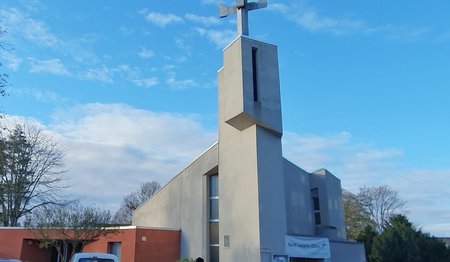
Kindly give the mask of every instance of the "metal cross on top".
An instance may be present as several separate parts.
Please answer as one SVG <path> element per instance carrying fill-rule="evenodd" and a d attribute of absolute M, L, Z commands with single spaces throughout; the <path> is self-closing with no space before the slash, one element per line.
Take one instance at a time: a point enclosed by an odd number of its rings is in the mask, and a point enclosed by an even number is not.
<path fill-rule="evenodd" d="M 267 7 L 267 0 L 260 0 L 257 2 L 248 2 L 248 0 L 236 0 L 236 6 L 232 7 L 227 6 L 223 4 L 220 4 L 219 9 L 219 16 L 222 18 L 234 13 L 238 14 L 237 15 L 237 30 L 239 35 L 249 35 L 248 16 L 248 11 Z"/>

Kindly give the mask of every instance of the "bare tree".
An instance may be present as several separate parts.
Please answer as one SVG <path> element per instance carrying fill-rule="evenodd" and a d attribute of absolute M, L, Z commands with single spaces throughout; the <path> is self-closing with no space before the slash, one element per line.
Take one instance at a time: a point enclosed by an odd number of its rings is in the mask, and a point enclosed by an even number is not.
<path fill-rule="evenodd" d="M 6 88 L 8 84 L 8 74 L 0 72 L 0 96 L 5 96 L 6 94 Z M 6 43 L 3 39 L 7 31 L 1 25 L 0 28 L 0 51 L 11 51 L 11 49 L 7 47 Z M 0 66 L 1 68 L 2 64 L 0 61 Z"/>
<path fill-rule="evenodd" d="M 135 210 L 143 203 L 156 193 L 161 188 L 160 184 L 154 181 L 141 184 L 140 188 L 136 191 L 125 196 L 123 199 L 120 207 L 114 216 L 114 222 L 120 224 L 127 224 L 131 223 L 132 215 L 133 211 Z"/>
<path fill-rule="evenodd" d="M 343 202 L 345 221 L 346 228 L 347 234 L 347 238 L 352 240 L 356 240 L 359 234 L 364 231 L 365 227 L 369 225 L 373 226 L 373 222 L 370 215 L 364 208 L 361 202 L 359 201 L 358 196 L 344 189 L 342 196 L 343 196 Z"/>
<path fill-rule="evenodd" d="M 370 215 L 371 219 L 374 221 L 376 230 L 379 232 L 383 231 L 383 228 L 388 224 L 391 217 L 398 214 L 404 214 L 406 206 L 406 202 L 399 197 L 398 192 L 385 185 L 382 186 L 374 187 L 361 187 L 357 196 L 360 202 L 364 208 Z"/>
<path fill-rule="evenodd" d="M 36 208 L 51 204 L 61 204 L 68 202 L 61 199 L 61 189 L 65 188 L 62 184 L 63 180 L 62 176 L 65 172 L 63 163 L 64 155 L 62 151 L 55 142 L 40 129 L 28 123 L 29 124 L 17 124 L 12 130 L 4 129 L 0 136 L 0 208 L 1 218 L 3 226 L 19 226 L 19 219 Z"/>
<path fill-rule="evenodd" d="M 64 262 L 71 258 L 74 253 L 83 251 L 85 245 L 97 239 L 102 236 L 117 233 L 117 228 L 110 227 L 111 215 L 109 211 L 101 210 L 96 207 L 83 207 L 78 202 L 74 202 L 65 206 L 57 205 L 53 205 L 40 208 L 27 215 L 26 227 L 30 229 L 40 241 L 40 247 L 45 248 L 53 247 L 58 251 L 59 261 Z"/>

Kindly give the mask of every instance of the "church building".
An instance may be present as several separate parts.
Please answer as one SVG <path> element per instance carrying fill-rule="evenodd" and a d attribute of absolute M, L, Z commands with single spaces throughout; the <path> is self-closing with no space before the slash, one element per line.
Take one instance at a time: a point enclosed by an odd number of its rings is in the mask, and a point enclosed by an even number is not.
<path fill-rule="evenodd" d="M 366 262 L 363 245 L 346 240 L 341 186 L 340 180 L 324 168 L 312 173 L 307 172 L 283 157 L 281 139 L 283 135 L 277 46 L 249 38 L 247 16 L 249 10 L 265 7 L 267 1 L 252 2 L 237 0 L 234 7 L 221 6 L 221 17 L 235 12 L 238 17 L 238 37 L 223 49 L 223 67 L 218 70 L 218 141 L 209 148 L 176 176 L 156 194 L 133 213 L 133 226 L 180 230 L 180 258 L 201 258 L 211 262 L 258 262 L 297 262 L 301 261 Z"/>

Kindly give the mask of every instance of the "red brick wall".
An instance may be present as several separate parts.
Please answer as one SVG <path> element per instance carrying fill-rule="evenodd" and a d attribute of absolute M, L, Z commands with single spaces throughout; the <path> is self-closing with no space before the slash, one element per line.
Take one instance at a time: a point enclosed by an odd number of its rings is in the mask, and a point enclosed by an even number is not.
<path fill-rule="evenodd" d="M 121 254 L 120 261 L 123 262 L 129 262 L 127 261 L 133 262 L 135 258 L 135 239 L 136 229 L 121 229 L 118 233 L 110 234 L 100 239 L 85 246 L 83 252 L 93 252 L 108 253 L 108 242 L 121 242 Z"/>
<path fill-rule="evenodd" d="M 111 234 L 87 245 L 83 252 L 100 252 L 104 253 L 108 252 L 108 242 L 121 242 L 121 253 L 120 262 L 174 262 L 180 259 L 180 231 L 176 230 L 166 230 L 137 228 L 138 229 L 131 228 L 129 229 L 121 229 L 119 233 L 115 234 Z"/>
<path fill-rule="evenodd" d="M 141 228 L 130 228 L 124 229 L 120 229 L 118 233 L 109 235 L 86 245 L 84 252 L 93 252 L 108 253 L 108 242 L 121 242 L 121 262 L 174 262 L 179 259 L 180 249 L 180 230 L 174 230 L 151 229 Z M 50 255 L 50 250 L 38 248 L 38 242 L 33 234 L 25 229 L 13 228 L 11 229 L 0 229 L 0 258 L 10 258 L 21 259 L 25 262 L 48 262 Z"/>
<path fill-rule="evenodd" d="M 51 254 L 51 250 L 49 249 L 45 249 L 39 248 L 39 243 L 37 240 L 29 239 L 24 239 L 22 243 L 22 250 L 20 258 L 25 262 L 48 262 Z"/>
<path fill-rule="evenodd" d="M 22 230 L 14 229 L 0 229 L 0 257 L 5 258 L 11 258 L 20 259 L 21 252 L 22 246 L 22 242 L 24 238 L 24 233 Z"/>
<path fill-rule="evenodd" d="M 136 234 L 136 253 L 135 262 L 150 262 L 155 261 L 173 262 L 177 261 L 180 257 L 180 231 L 175 231 L 152 229 L 139 229 L 138 227 Z M 146 239 L 143 242 L 143 236 Z"/>

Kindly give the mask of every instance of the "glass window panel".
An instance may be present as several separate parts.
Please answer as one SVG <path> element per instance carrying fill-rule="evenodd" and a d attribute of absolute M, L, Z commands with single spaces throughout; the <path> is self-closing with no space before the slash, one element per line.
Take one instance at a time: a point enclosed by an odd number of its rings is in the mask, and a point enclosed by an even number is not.
<path fill-rule="evenodd" d="M 209 183 L 210 181 L 209 187 L 210 193 L 210 197 L 214 197 L 219 195 L 218 188 L 218 175 L 211 175 L 209 178 Z"/>
<path fill-rule="evenodd" d="M 215 220 L 219 219 L 219 199 L 210 199 L 210 220 Z"/>
<path fill-rule="evenodd" d="M 320 225 L 321 223 L 321 217 L 319 212 L 315 212 L 317 213 L 314 213 L 315 219 L 315 223 L 316 225 Z"/>
<path fill-rule="evenodd" d="M 313 198 L 314 211 L 315 210 L 320 210 L 320 203 L 319 198 Z"/>
<path fill-rule="evenodd" d="M 209 232 L 209 243 L 212 244 L 219 244 L 219 223 L 210 223 Z"/>
<path fill-rule="evenodd" d="M 217 246 L 210 246 L 210 262 L 219 262 L 219 247 Z"/>
<path fill-rule="evenodd" d="M 314 199 L 314 197 L 317 198 L 319 197 L 318 192 L 318 188 L 315 188 L 311 190 L 311 195 Z"/>

